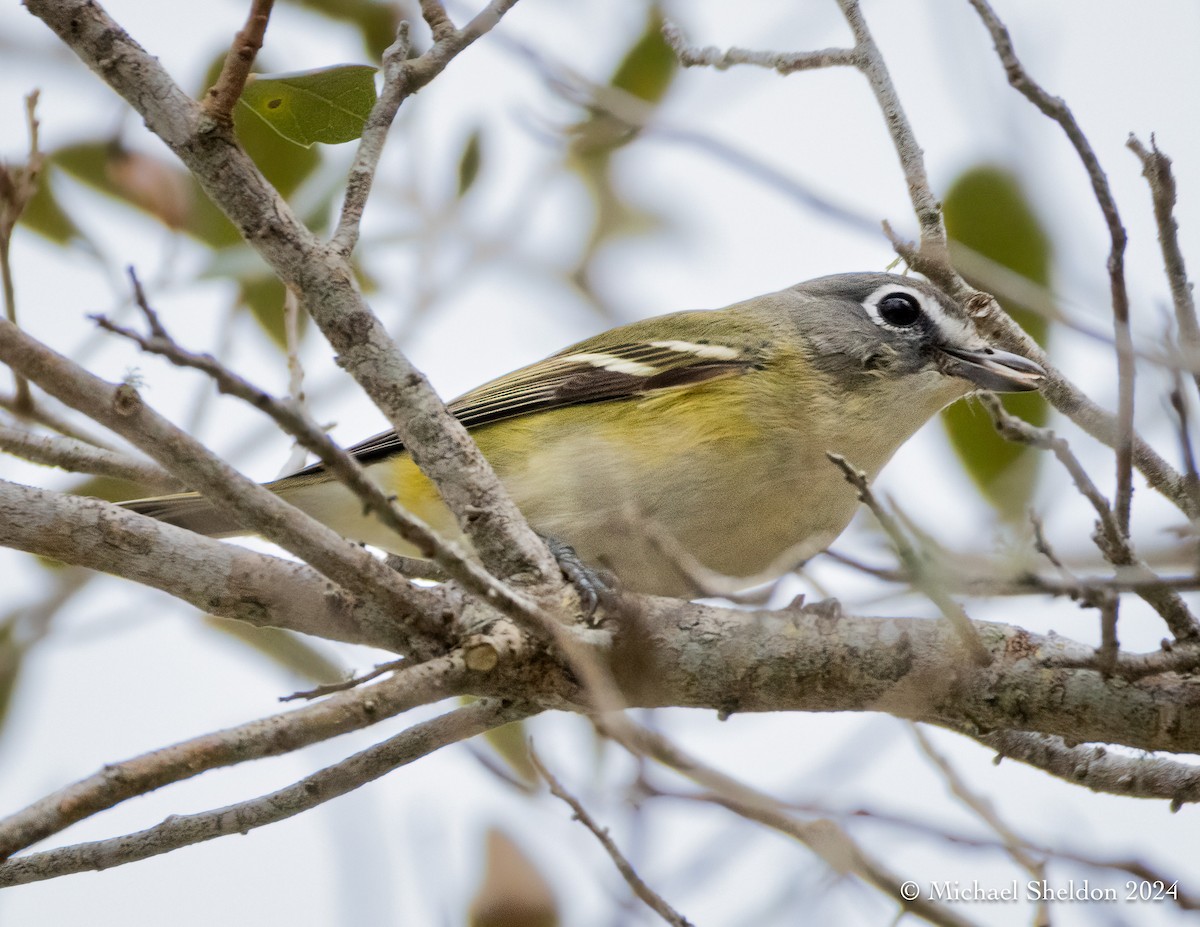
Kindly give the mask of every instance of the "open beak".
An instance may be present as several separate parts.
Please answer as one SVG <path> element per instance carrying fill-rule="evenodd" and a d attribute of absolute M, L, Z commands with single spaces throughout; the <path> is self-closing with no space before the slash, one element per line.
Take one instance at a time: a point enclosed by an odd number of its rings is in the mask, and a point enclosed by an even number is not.
<path fill-rule="evenodd" d="M 1036 363 L 1022 356 L 990 348 L 972 350 L 955 347 L 941 346 L 940 368 L 944 374 L 963 378 L 975 384 L 980 388 L 998 392 L 1032 391 L 1038 389 L 1046 371 Z"/>

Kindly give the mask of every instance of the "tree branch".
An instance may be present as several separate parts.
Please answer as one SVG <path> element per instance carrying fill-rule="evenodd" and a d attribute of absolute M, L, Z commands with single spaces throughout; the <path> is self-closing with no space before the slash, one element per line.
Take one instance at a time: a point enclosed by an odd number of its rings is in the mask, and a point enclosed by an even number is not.
<path fill-rule="evenodd" d="M 598 825 L 575 796 L 568 792 L 557 778 L 551 774 L 535 751 L 530 748 L 530 759 L 549 787 L 552 794 L 567 804 L 572 810 L 574 817 L 595 836 L 635 895 L 641 900 L 664 921 L 676 927 L 692 927 L 691 922 L 677 912 L 656 892 L 645 882 L 621 852 L 606 830 Z"/>
<path fill-rule="evenodd" d="M 98 499 L 63 494 L 0 480 L 0 545 L 119 576 L 167 592 L 205 612 L 266 627 L 278 627 L 326 638 L 402 652 L 410 641 L 409 631 L 386 600 L 359 596 L 331 584 L 322 574 L 307 565 L 251 551 L 138 515 Z M 448 590 L 410 587 L 405 612 L 426 612 L 428 621 L 455 611 Z"/>
<path fill-rule="evenodd" d="M 112 385 L 86 371 L 29 336 L 6 320 L 0 320 L 0 360 L 38 384 L 42 389 L 126 438 L 180 479 L 203 492 L 213 502 L 227 508 L 254 529 L 307 562 L 345 588 L 392 609 L 395 620 L 407 625 L 412 634 L 411 653 L 427 657 L 444 649 L 448 629 L 428 623 L 430 616 L 413 607 L 413 587 L 364 549 L 354 545 L 230 467 L 208 449 L 146 406 L 130 384 Z"/>
<path fill-rule="evenodd" d="M 206 93 L 202 104 L 205 111 L 211 117 L 227 122 L 232 122 L 232 113 L 243 91 L 258 51 L 262 47 L 274 0 L 252 0 L 251 9 L 245 25 L 236 36 L 223 64 L 222 69 L 215 83 Z"/>
<path fill-rule="evenodd" d="M 70 437 L 37 435 L 23 429 L 11 428 L 0 422 L 0 450 L 35 463 L 74 472 L 98 475 L 138 483 L 156 491 L 171 492 L 184 488 L 175 478 L 154 464 L 128 455 L 104 449 Z"/>
<path fill-rule="evenodd" d="M 1177 199 L 1176 185 L 1169 158 L 1159 150 L 1152 135 L 1150 150 L 1131 134 L 1126 145 L 1141 161 L 1144 175 L 1149 185 L 1168 282 L 1171 290 L 1177 325 L 1182 342 L 1190 358 L 1200 356 L 1200 323 L 1198 323 L 1192 285 L 1188 277 L 1183 254 L 1178 241 L 1178 225 L 1174 217 L 1174 209 Z M 1194 380 L 1200 390 L 1200 371 L 1194 371 Z"/>
<path fill-rule="evenodd" d="M 1117 743 L 1138 749 L 1187 753 L 1200 751 L 1200 677 L 1166 674 L 1134 680 L 1108 679 L 1093 669 L 1066 668 L 1067 662 L 1092 660 L 1094 648 L 1056 635 L 1042 636 L 1013 625 L 972 622 L 994 660 L 987 668 L 963 660 L 959 636 L 947 623 L 915 618 L 865 618 L 801 608 L 756 612 L 751 622 L 742 611 L 648 597 L 639 601 L 639 612 L 624 619 L 610 659 L 614 674 L 630 707 L 705 707 L 727 713 L 757 711 L 879 711 L 960 731 L 1024 731 L 1055 735 L 1074 743 Z"/>
<path fill-rule="evenodd" d="M 155 827 L 121 837 L 76 845 L 11 859 L 0 865 L 0 887 L 25 884 L 83 871 L 101 870 L 151 857 L 219 837 L 240 834 L 288 818 L 344 794 L 441 748 L 528 715 L 530 709 L 493 701 L 480 701 L 414 726 L 397 735 L 307 777 L 294 784 L 258 798 L 199 814 L 171 816 Z"/>
<path fill-rule="evenodd" d="M 991 414 L 998 431 L 1006 438 L 1053 452 L 1066 469 L 1082 495 L 1090 502 L 1097 513 L 1099 529 L 1092 538 L 1106 558 L 1115 565 L 1134 569 L 1151 583 L 1137 593 L 1159 613 L 1177 639 L 1186 642 L 1200 640 L 1200 625 L 1181 596 L 1173 590 L 1153 584 L 1153 572 L 1136 554 L 1132 543 L 1108 504 L 1066 442 L 1048 429 L 1038 428 L 1008 413 L 995 397 L 984 397 L 983 402 Z M 1115 627 L 1105 637 L 1110 640 L 1112 653 L 1115 659 Z"/>
<path fill-rule="evenodd" d="M 1109 231 L 1111 244 L 1108 260 L 1118 376 L 1118 409 L 1114 444 L 1117 458 L 1115 518 L 1123 534 L 1128 535 L 1132 492 L 1134 389 L 1135 369 L 1130 324 L 1128 295 L 1124 273 L 1124 254 L 1127 238 L 1109 182 L 1089 141 L 1064 101 L 1050 94 L 1028 75 L 1017 57 L 1008 32 L 986 0 L 969 0 L 990 33 L 1010 84 L 1048 117 L 1060 125 L 1082 162 Z"/>
<path fill-rule="evenodd" d="M 178 366 L 198 370 L 211 377 L 220 392 L 237 397 L 265 413 L 302 446 L 318 456 L 331 472 L 358 497 L 365 511 L 372 512 L 386 526 L 416 547 L 421 554 L 434 562 L 452 579 L 505 613 L 524 628 L 542 637 L 553 620 L 537 604 L 498 580 L 472 560 L 456 545 L 440 537 L 425 523 L 404 509 L 366 474 L 365 469 L 346 451 L 334 443 L 297 403 L 283 403 L 230 370 L 210 355 L 198 355 L 184 349 L 172 339 L 149 304 L 137 278 L 133 276 L 136 302 L 148 321 L 151 333 L 148 337 L 118 325 L 101 316 L 93 317 L 102 328 L 131 340 L 145 351 L 162 356 Z"/>
<path fill-rule="evenodd" d="M 470 673 L 459 653 L 402 669 L 389 679 L 367 687 L 336 694 L 325 701 L 238 726 L 213 732 L 118 763 L 107 764 L 98 772 L 49 795 L 0 822 L 0 860 L 123 801 L 215 769 L 287 753 L 371 725 L 421 705 L 430 704 L 464 692 Z"/>

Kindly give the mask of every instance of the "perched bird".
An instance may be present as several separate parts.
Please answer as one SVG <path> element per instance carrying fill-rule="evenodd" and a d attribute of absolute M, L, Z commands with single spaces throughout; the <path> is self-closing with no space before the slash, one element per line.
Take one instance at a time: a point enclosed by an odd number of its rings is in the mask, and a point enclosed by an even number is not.
<path fill-rule="evenodd" d="M 697 570 L 762 581 L 797 565 L 829 545 L 847 526 L 858 505 L 856 494 L 826 455 L 835 452 L 872 477 L 935 412 L 975 390 L 1020 391 L 1036 389 L 1045 371 L 1024 357 L 997 350 L 982 339 L 962 307 L 927 282 L 889 274 L 859 273 L 823 277 L 718 310 L 680 312 L 620 326 L 479 387 L 448 405 L 467 428 L 535 530 L 571 546 L 582 560 L 609 569 L 625 589 L 667 595 L 695 595 Z M 356 498 L 317 464 L 267 485 L 271 490 L 351 539 L 401 553 L 411 553 L 406 544 L 363 510 Z M 459 535 L 454 520 L 392 431 L 350 449 L 375 480 L 407 508 L 449 536 Z M 126 502 L 127 508 L 212 536 L 245 533 L 233 513 L 216 509 L 195 493 Z"/>

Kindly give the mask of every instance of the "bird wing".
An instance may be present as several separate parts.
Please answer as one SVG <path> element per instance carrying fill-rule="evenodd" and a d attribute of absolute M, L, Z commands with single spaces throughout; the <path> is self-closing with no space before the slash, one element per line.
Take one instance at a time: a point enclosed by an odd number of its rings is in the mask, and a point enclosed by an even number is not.
<path fill-rule="evenodd" d="M 482 385 L 448 404 L 448 410 L 468 429 L 516 417 L 577 405 L 628 399 L 669 390 L 685 389 L 705 382 L 738 375 L 762 365 L 765 345 L 740 347 L 712 343 L 665 339 L 598 345 L 588 341 Z M 365 466 L 403 450 L 403 444 L 394 431 L 385 431 L 349 448 L 349 452 Z M 318 462 L 291 475 L 295 477 L 320 474 L 325 466 Z"/>

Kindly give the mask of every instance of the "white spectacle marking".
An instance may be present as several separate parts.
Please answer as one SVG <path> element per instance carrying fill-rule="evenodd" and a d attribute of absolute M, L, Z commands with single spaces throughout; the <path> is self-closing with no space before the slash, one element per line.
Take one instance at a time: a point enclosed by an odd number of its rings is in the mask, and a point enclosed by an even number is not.
<path fill-rule="evenodd" d="M 580 353 L 563 358 L 564 361 L 587 364 L 602 369 L 634 376 L 648 377 L 660 372 L 660 368 L 613 355 L 600 353 Z"/>
<path fill-rule="evenodd" d="M 703 344 L 674 340 L 650 342 L 651 346 L 683 353 L 689 353 L 701 358 L 720 360 L 736 360 L 740 355 L 738 350 L 724 345 Z"/>
<path fill-rule="evenodd" d="M 888 295 L 903 293 L 913 296 L 927 317 L 931 319 L 947 341 L 953 344 L 975 344 L 979 339 L 972 327 L 962 320 L 948 315 L 936 297 L 915 288 L 889 283 L 880 287 L 864 300 L 862 304 L 876 324 L 895 331 L 903 330 L 904 327 L 892 325 L 883 320 L 878 311 L 878 302 Z"/>

